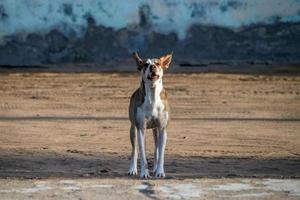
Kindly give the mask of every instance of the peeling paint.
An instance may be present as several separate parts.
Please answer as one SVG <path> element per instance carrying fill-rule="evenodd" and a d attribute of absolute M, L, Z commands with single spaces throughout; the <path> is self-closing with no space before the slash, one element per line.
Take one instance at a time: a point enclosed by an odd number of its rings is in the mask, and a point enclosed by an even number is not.
<path fill-rule="evenodd" d="M 173 199 L 183 199 L 196 198 L 200 198 L 203 193 L 202 189 L 192 184 L 167 184 L 160 186 L 156 189 L 164 194 L 162 195 Z"/>
<path fill-rule="evenodd" d="M 67 184 L 74 184 L 76 182 L 73 180 L 60 180 L 60 183 Z"/>
<path fill-rule="evenodd" d="M 107 184 L 108 185 L 101 184 L 98 184 L 94 185 L 82 186 L 82 188 L 112 188 L 115 186 L 111 185 Z"/>
<path fill-rule="evenodd" d="M 86 19 L 87 14 L 91 16 L 95 19 L 96 25 L 101 25 L 105 27 L 110 27 L 117 30 L 134 25 L 144 24 L 145 22 L 153 24 L 152 29 L 157 32 L 167 34 L 171 32 L 176 32 L 180 39 L 186 38 L 186 31 L 194 24 L 216 25 L 225 27 L 234 28 L 257 23 L 273 23 L 279 19 L 283 22 L 296 22 L 300 20 L 299 12 L 300 8 L 300 2 L 296 0 L 228 0 L 220 1 L 216 0 L 192 1 L 177 0 L 173 1 L 163 1 L 131 0 L 129 4 L 127 1 L 84 0 L 79 0 L 75 1 L 69 0 L 55 0 L 46 2 L 42 0 L 29 1 L 25 0 L 2 0 L 0 7 L 0 30 L 7 35 L 18 33 L 43 32 L 47 32 L 53 28 L 57 28 L 66 34 L 73 31 L 82 36 L 88 25 Z"/>
<path fill-rule="evenodd" d="M 267 189 L 268 188 L 270 190 L 280 192 L 286 192 L 290 195 L 295 196 L 300 196 L 300 184 L 299 180 L 289 180 L 271 179 L 267 179 L 263 181 L 263 185 L 264 183 Z"/>
<path fill-rule="evenodd" d="M 1 188 L 0 193 L 33 193 L 40 192 L 53 189 L 53 188 L 43 184 L 41 185 L 37 185 L 31 188 L 18 188 L 6 189 L 2 189 Z"/>
<path fill-rule="evenodd" d="M 255 197 L 256 198 L 264 198 L 262 197 L 273 195 L 273 193 L 264 192 L 260 192 L 258 193 L 245 193 L 241 194 L 227 195 L 221 195 L 222 197 L 233 198 L 251 198 L 249 197 L 253 198 Z"/>
<path fill-rule="evenodd" d="M 13 179 L 5 179 L 1 180 L 0 189 L 0 197 L 8 199 L 17 199 L 24 198 L 24 195 L 30 195 L 30 199 L 39 199 L 43 196 L 47 197 L 53 194 L 60 196 L 66 194 L 71 198 L 79 192 L 83 194 L 89 194 L 89 197 L 103 197 L 95 199 L 101 199 L 105 196 L 109 199 L 123 198 L 142 199 L 140 198 L 159 199 L 221 199 L 225 198 L 234 199 L 276 199 L 280 198 L 293 199 L 300 197 L 300 181 L 297 179 L 246 179 L 242 178 L 230 179 L 222 178 L 220 179 L 201 179 L 179 180 L 154 180 L 144 181 L 120 179 L 76 179 L 72 180 L 64 179 L 45 179 L 41 181 L 34 181 L 27 179 L 23 180 Z"/>
<path fill-rule="evenodd" d="M 230 191 L 234 191 L 249 190 L 254 188 L 249 184 L 241 183 L 229 183 L 227 184 L 222 185 L 218 185 L 212 186 L 214 187 L 211 189 L 215 190 Z"/>

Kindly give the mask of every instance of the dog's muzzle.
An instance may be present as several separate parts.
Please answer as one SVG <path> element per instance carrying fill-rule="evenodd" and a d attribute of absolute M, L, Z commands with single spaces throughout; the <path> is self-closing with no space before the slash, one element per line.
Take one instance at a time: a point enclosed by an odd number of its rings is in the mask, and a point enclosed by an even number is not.
<path fill-rule="evenodd" d="M 155 81 L 159 79 L 159 75 L 154 72 L 153 71 L 150 75 L 149 74 L 147 78 L 152 81 Z"/>

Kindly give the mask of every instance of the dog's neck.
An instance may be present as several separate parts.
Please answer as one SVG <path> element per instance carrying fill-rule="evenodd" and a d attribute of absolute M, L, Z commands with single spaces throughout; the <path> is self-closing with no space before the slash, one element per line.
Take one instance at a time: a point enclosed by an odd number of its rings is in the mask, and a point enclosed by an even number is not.
<path fill-rule="evenodd" d="M 160 94 L 163 89 L 162 79 L 159 80 L 153 84 L 153 83 L 146 82 L 142 80 L 141 82 L 141 86 L 145 97 L 145 101 L 149 103 L 149 104 L 153 104 L 158 101 L 162 99 L 160 99 Z"/>

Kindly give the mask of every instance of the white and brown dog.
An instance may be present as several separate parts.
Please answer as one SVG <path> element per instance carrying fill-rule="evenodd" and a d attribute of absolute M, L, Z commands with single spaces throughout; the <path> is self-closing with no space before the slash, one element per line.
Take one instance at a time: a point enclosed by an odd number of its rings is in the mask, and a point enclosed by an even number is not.
<path fill-rule="evenodd" d="M 136 52 L 132 54 L 140 72 L 141 80 L 140 86 L 131 96 L 129 108 L 129 118 L 131 122 L 130 134 L 130 138 L 132 146 L 131 162 L 129 168 L 128 175 L 137 175 L 137 157 L 138 159 L 136 141 L 138 141 L 141 165 L 141 172 L 140 177 L 145 179 L 150 178 L 145 151 L 145 133 L 146 129 L 152 129 L 153 133 L 155 146 L 154 157 L 154 165 L 153 172 L 155 177 L 161 178 L 165 177 L 164 166 L 164 155 L 167 138 L 167 132 L 166 130 L 170 114 L 166 91 L 163 87 L 162 79 L 164 70 L 168 68 L 171 62 L 172 54 L 168 54 L 158 59 L 141 59 Z"/>

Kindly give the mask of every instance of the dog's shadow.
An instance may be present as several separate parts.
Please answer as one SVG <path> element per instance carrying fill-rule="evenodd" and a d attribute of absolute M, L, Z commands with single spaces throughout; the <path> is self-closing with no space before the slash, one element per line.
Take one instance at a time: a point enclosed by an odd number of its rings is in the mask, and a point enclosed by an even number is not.
<path fill-rule="evenodd" d="M 127 172 L 129 161 L 129 156 L 123 156 L 115 154 L 88 153 L 70 150 L 64 153 L 53 152 L 44 150 L 27 152 L 13 150 L 15 151 L 0 151 L 0 178 L 11 177 L 36 178 L 59 177 L 67 177 L 71 178 L 80 177 L 95 177 L 100 178 L 127 177 Z M 167 178 L 179 179 L 192 178 L 202 178 L 207 177 L 211 178 L 230 177 L 256 177 L 263 178 L 267 177 L 288 178 L 300 178 L 300 158 L 275 158 L 269 159 L 248 157 L 250 158 L 232 157 L 201 157 L 197 156 L 187 157 L 181 157 L 170 155 L 166 155 L 166 160 L 165 167 Z M 149 161 L 150 169 L 153 164 L 151 158 Z"/>

